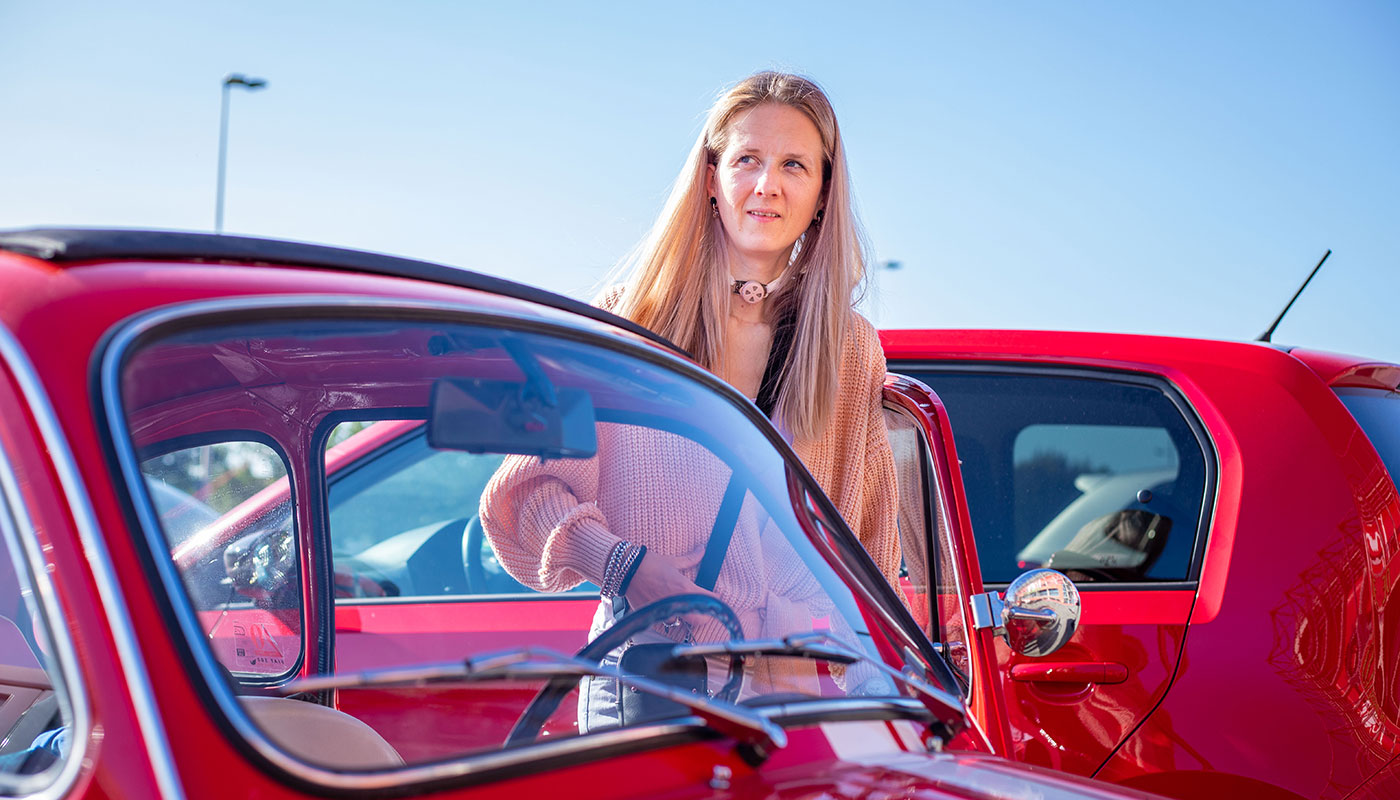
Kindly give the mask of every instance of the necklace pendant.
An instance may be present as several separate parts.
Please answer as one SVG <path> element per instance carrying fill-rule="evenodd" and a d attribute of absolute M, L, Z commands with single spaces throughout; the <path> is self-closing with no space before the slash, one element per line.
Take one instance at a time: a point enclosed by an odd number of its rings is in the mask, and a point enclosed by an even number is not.
<path fill-rule="evenodd" d="M 767 296 L 768 292 L 767 287 L 757 281 L 750 280 L 740 283 L 736 281 L 735 291 L 742 299 L 751 304 L 755 304 L 760 302 Z"/>

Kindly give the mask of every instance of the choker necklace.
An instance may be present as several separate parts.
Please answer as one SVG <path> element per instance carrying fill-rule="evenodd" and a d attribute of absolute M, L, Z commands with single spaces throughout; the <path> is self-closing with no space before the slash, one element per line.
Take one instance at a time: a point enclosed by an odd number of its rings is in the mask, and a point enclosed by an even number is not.
<path fill-rule="evenodd" d="M 765 284 L 755 280 L 741 280 L 735 279 L 731 272 L 730 277 L 732 284 L 732 292 L 751 304 L 757 304 L 772 294 L 783 278 L 783 274 Z"/>

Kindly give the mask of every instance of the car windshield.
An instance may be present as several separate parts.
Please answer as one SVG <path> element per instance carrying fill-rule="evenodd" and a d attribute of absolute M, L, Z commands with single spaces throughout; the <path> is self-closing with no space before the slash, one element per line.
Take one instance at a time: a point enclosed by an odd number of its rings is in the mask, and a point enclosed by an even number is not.
<path fill-rule="evenodd" d="M 479 663 L 514 650 L 563 654 L 724 703 L 759 707 L 818 699 L 911 697 L 911 688 L 890 677 L 914 655 L 888 587 L 876 587 L 877 602 L 853 587 L 853 575 L 876 576 L 860 554 L 831 523 L 833 511 L 746 403 L 702 373 L 656 353 L 573 331 L 420 320 L 301 316 L 153 329 L 126 347 L 115 373 L 131 458 L 129 478 L 191 649 L 225 702 L 234 697 L 269 742 L 302 761 L 343 770 L 423 763 L 689 716 L 693 709 L 601 677 L 440 672 L 396 682 L 391 671 L 444 662 Z M 725 648 L 723 644 L 806 635 L 861 655 L 855 662 L 763 647 Z M 646 560 L 673 568 L 680 579 L 665 592 L 636 590 Z M 370 740 L 369 755 L 353 757 L 340 732 Z M 676 645 L 714 645 L 700 655 L 673 652 Z M 322 733 L 300 735 L 308 720 Z"/>

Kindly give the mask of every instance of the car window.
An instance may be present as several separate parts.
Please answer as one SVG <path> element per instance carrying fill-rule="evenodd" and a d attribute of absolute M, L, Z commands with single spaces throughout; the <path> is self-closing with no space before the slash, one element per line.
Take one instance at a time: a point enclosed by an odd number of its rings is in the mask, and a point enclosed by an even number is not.
<path fill-rule="evenodd" d="M 324 465 L 328 483 L 330 534 L 334 557 L 338 602 L 353 603 L 358 598 L 398 598 L 410 600 L 463 595 L 537 595 L 506 572 L 485 534 L 477 514 L 483 489 L 502 463 L 504 456 L 435 449 L 427 444 L 424 420 L 356 420 L 337 423 L 330 432 Z M 597 587 L 587 581 L 570 591 L 583 594 L 596 593 Z"/>
<path fill-rule="evenodd" d="M 52 641 L 31 582 L 18 549 L 19 529 L 2 495 L 0 499 L 0 577 L 0 796 L 28 795 L 51 784 L 71 750 L 71 719 L 63 685 L 52 662 Z"/>
<path fill-rule="evenodd" d="M 191 321 L 145 333 L 119 359 L 120 403 L 110 410 L 143 468 L 131 494 L 161 529 L 145 538 L 202 679 L 231 687 L 211 693 L 231 715 L 246 714 L 265 739 L 249 740 L 324 768 L 357 770 L 426 764 L 689 716 L 685 707 L 619 693 L 613 680 L 565 681 L 560 695 L 537 678 L 453 673 L 467 664 L 576 654 L 606 627 L 619 641 L 586 657 L 601 668 L 680 681 L 687 691 L 753 705 L 854 699 L 871 709 L 911 694 L 872 662 L 903 670 L 910 653 L 933 655 L 904 618 L 848 582 L 850 574 L 879 575 L 852 537 L 813 516 L 840 517 L 750 404 L 682 361 L 578 330 L 501 327 L 403 314 L 351 318 L 327 307 L 320 315 L 260 313 L 245 321 Z M 677 643 L 720 645 L 798 634 L 832 638 L 861 655 L 853 665 L 775 655 L 689 657 L 668 675 Z M 640 557 L 679 573 L 698 593 L 679 599 L 666 580 L 644 601 L 602 600 L 590 586 L 611 573 L 614 594 Z M 178 532 L 152 487 L 164 483 L 219 515 L 193 532 Z M 247 653 L 281 659 L 268 666 L 232 661 L 243 644 Z"/>
<path fill-rule="evenodd" d="M 947 407 L 962 468 L 984 582 L 1004 584 L 1030 568 L 1049 567 L 1063 571 L 1078 582 L 1180 581 L 1189 578 L 1206 489 L 1207 456 L 1182 409 L 1159 385 L 1104 378 L 1040 373 L 1003 373 L 903 370 L 932 386 Z"/>
<path fill-rule="evenodd" d="M 286 674 L 296 665 L 302 642 L 300 607 L 300 581 L 286 579 L 299 571 L 286 463 L 271 444 L 238 434 L 219 433 L 217 440 L 185 447 L 157 446 L 140 463 L 166 543 L 219 662 L 235 676 L 256 678 Z"/>
<path fill-rule="evenodd" d="M 901 586 L 915 619 L 933 641 L 942 643 L 948 662 L 965 681 L 969 667 L 966 635 L 961 614 L 962 594 L 959 590 L 949 535 L 940 504 L 927 501 L 941 495 L 931 466 L 932 460 L 918 423 L 906 413 L 888 406 L 883 413 L 895 462 L 899 507 L 897 515 L 901 548 Z"/>
<path fill-rule="evenodd" d="M 1393 481 L 1400 472 L 1400 393 L 1382 390 L 1359 388 L 1340 388 L 1335 391 L 1363 430 L 1381 457 Z"/>

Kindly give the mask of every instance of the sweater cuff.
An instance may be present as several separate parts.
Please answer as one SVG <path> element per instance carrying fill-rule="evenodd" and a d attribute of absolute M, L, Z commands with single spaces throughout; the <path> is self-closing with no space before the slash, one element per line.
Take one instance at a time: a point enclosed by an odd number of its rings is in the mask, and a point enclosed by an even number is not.
<path fill-rule="evenodd" d="M 565 513 L 548 537 L 540 570 L 541 581 L 545 586 L 554 585 L 564 572 L 571 571 L 596 584 L 601 585 L 609 555 L 621 539 L 609 531 L 604 516 L 595 503 L 582 503 Z"/>

